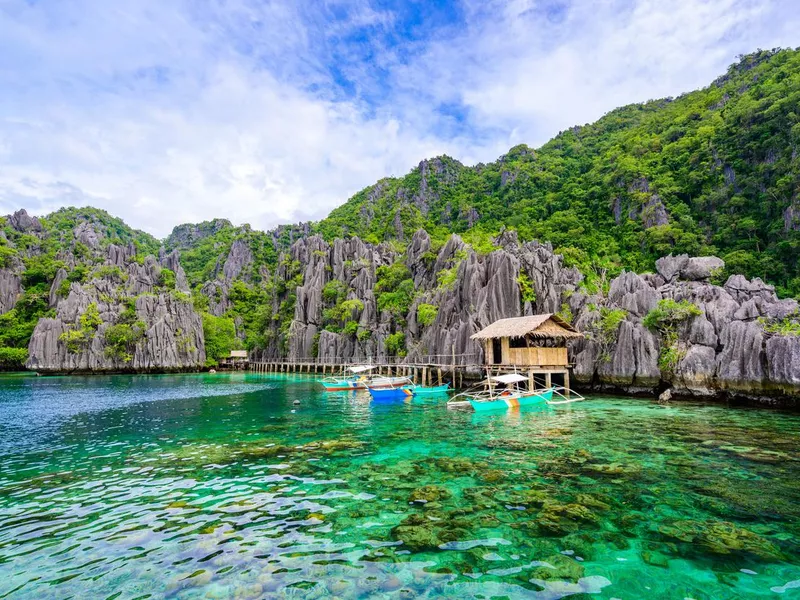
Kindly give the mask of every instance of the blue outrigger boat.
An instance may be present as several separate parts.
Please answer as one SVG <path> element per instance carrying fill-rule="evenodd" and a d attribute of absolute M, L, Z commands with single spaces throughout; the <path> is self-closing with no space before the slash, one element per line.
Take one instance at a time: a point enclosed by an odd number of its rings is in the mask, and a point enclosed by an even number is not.
<path fill-rule="evenodd" d="M 449 390 L 449 384 L 428 387 L 415 385 L 407 378 L 407 384 L 396 388 L 381 388 L 370 385 L 368 385 L 369 392 L 374 399 L 390 399 L 407 398 L 413 396 L 432 396 L 446 394 Z"/>

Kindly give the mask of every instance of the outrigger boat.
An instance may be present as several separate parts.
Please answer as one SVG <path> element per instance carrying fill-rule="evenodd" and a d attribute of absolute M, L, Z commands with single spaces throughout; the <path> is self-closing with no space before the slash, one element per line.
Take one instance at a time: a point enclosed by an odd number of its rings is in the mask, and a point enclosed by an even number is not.
<path fill-rule="evenodd" d="M 431 396 L 446 393 L 449 389 L 449 385 L 445 385 L 428 387 L 414 385 L 412 381 L 407 377 L 403 377 L 405 384 L 394 388 L 379 388 L 371 382 L 367 384 L 371 395 L 375 399 L 385 399 L 404 398 L 412 396 Z"/>
<path fill-rule="evenodd" d="M 326 391 L 345 391 L 362 390 L 366 389 L 368 380 L 367 373 L 376 367 L 370 365 L 359 365 L 348 367 L 343 375 L 327 377 L 319 381 Z"/>
<path fill-rule="evenodd" d="M 450 391 L 449 383 L 444 385 L 427 387 L 421 386 L 415 386 L 413 389 L 413 396 L 431 396 L 445 394 Z"/>
<path fill-rule="evenodd" d="M 567 399 L 561 392 L 564 388 L 553 387 L 540 389 L 529 389 L 523 383 L 528 381 L 528 377 L 514 373 L 509 374 L 493 376 L 484 381 L 482 390 L 464 392 L 453 397 L 448 403 L 448 407 L 470 407 L 477 412 L 504 410 L 512 408 L 561 403 L 563 401 L 553 402 L 554 395 L 560 396 L 566 402 L 585 399 L 581 396 L 576 394 L 576 399 Z"/>

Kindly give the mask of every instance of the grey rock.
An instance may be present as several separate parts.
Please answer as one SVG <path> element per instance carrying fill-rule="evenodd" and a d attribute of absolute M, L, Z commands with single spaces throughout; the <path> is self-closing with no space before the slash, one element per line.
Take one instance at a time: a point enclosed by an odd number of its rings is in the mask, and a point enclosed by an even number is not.
<path fill-rule="evenodd" d="M 10 269 L 0 269 L 0 314 L 4 314 L 14 308 L 23 290 L 20 277 L 17 273 Z"/>
<path fill-rule="evenodd" d="M 643 317 L 656 306 L 662 295 L 652 287 L 645 278 L 631 272 L 624 272 L 612 281 L 609 292 L 609 302 L 616 307 L 622 308 L 635 316 Z"/>
<path fill-rule="evenodd" d="M 235 240 L 232 245 L 222 269 L 224 279 L 229 283 L 240 276 L 246 268 L 252 264 L 253 260 L 252 252 L 248 244 L 242 240 Z"/>
<path fill-rule="evenodd" d="M 748 280 L 742 275 L 732 275 L 724 285 L 724 289 L 738 302 L 743 302 L 753 298 L 760 298 L 769 303 L 777 303 L 778 299 L 773 286 L 766 284 L 759 278 Z"/>
<path fill-rule="evenodd" d="M 6 217 L 10 225 L 16 230 L 23 233 L 32 232 L 37 233 L 42 231 L 42 226 L 38 218 L 29 216 L 25 209 L 21 209 Z"/>
<path fill-rule="evenodd" d="M 677 366 L 673 383 L 676 389 L 685 394 L 704 396 L 713 395 L 716 391 L 715 377 L 716 371 L 716 353 L 714 348 L 704 345 L 691 345 L 684 356 Z"/>
<path fill-rule="evenodd" d="M 689 261 L 689 256 L 685 254 L 674 256 L 670 254 L 657 260 L 656 265 L 657 272 L 663 277 L 666 282 L 670 282 L 677 278 L 680 273 Z"/>
<path fill-rule="evenodd" d="M 58 291 L 62 283 L 67 279 L 68 275 L 67 271 L 63 268 L 60 268 L 57 272 L 50 289 L 49 296 L 49 307 L 52 308 L 56 306 L 59 298 Z"/>
<path fill-rule="evenodd" d="M 786 393 L 795 395 L 800 394 L 800 337 L 794 336 L 780 336 L 776 335 L 767 340 L 765 348 L 769 383 L 781 389 Z"/>
<path fill-rule="evenodd" d="M 73 232 L 77 241 L 93 249 L 99 247 L 99 238 L 97 233 L 89 221 L 82 221 L 74 228 Z"/>
<path fill-rule="evenodd" d="M 722 350 L 716 358 L 719 384 L 726 388 L 742 389 L 747 390 L 760 388 L 764 378 L 763 361 L 763 333 L 761 328 L 757 323 L 740 321 L 733 321 L 720 332 L 720 342 L 722 346 Z"/>
<path fill-rule="evenodd" d="M 109 356 L 106 350 L 105 333 L 110 326 L 116 323 L 125 306 L 118 298 L 118 287 L 106 280 L 95 280 L 85 287 L 73 282 L 68 297 L 59 302 L 56 317 L 39 319 L 29 345 L 29 359 L 25 367 L 42 372 L 135 371 L 139 372 L 199 369 L 206 361 L 201 319 L 190 303 L 175 299 L 168 294 L 138 296 L 135 305 L 138 318 L 146 324 L 143 339 L 137 343 L 130 361 Z M 96 303 L 103 322 L 84 347 L 77 353 L 69 352 L 60 336 L 69 329 L 79 327 L 80 317 L 92 302 Z"/>
<path fill-rule="evenodd" d="M 721 258 L 711 256 L 705 257 L 694 257 L 690 258 L 680 272 L 680 277 L 687 280 L 696 281 L 706 281 L 715 273 L 724 269 L 725 263 Z"/>

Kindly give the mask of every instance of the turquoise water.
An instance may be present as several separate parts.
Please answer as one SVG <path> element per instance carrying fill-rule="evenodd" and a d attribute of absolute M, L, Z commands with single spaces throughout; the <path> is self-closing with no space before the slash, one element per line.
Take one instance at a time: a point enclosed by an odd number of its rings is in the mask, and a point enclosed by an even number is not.
<path fill-rule="evenodd" d="M 0 378 L 0 598 L 620 598 L 708 599 L 800 598 L 800 414 L 676 403 L 666 408 L 644 400 L 603 398 L 543 409 L 481 416 L 447 409 L 437 400 L 371 403 L 367 395 L 321 393 L 310 378 L 223 374 L 144 377 Z"/>

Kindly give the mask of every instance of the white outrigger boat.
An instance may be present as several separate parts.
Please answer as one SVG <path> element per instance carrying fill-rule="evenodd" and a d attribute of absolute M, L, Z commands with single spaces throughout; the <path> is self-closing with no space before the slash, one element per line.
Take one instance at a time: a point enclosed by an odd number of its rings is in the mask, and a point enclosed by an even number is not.
<path fill-rule="evenodd" d="M 376 367 L 372 365 L 349 366 L 342 375 L 323 378 L 319 381 L 326 391 L 348 391 L 372 389 L 382 389 L 399 388 L 411 384 L 410 378 L 401 376 L 386 376 L 378 375 L 369 377 L 368 372 Z"/>
<path fill-rule="evenodd" d="M 323 378 L 319 382 L 327 391 L 347 391 L 367 389 L 368 372 L 375 368 L 373 365 L 356 365 L 347 367 L 343 373 L 339 375 Z"/>
<path fill-rule="evenodd" d="M 514 373 L 490 377 L 482 383 L 482 389 L 464 392 L 453 397 L 448 403 L 448 407 L 457 408 L 465 408 L 470 407 L 477 412 L 482 412 L 502 410 L 513 408 L 551 404 L 558 404 L 586 399 L 575 392 L 570 392 L 575 398 L 568 398 L 564 395 L 565 387 L 552 387 L 540 389 L 531 389 L 527 388 L 528 377 Z M 554 400 L 555 397 L 562 400 Z"/>

